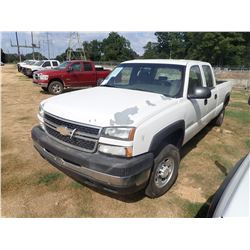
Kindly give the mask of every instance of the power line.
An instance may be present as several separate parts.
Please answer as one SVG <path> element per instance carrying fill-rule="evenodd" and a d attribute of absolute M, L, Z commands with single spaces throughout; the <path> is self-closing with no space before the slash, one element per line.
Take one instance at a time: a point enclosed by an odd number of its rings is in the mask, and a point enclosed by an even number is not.
<path fill-rule="evenodd" d="M 33 32 L 31 32 L 31 45 L 26 45 L 26 41 L 25 40 L 25 45 L 20 45 L 19 43 L 18 36 L 17 32 L 15 32 L 16 38 L 16 44 L 14 44 L 13 45 L 12 40 L 10 40 L 11 46 L 12 47 L 17 47 L 18 54 L 20 62 L 21 62 L 21 59 L 20 48 L 30 48 L 32 49 L 33 59 L 34 61 L 35 59 L 35 48 L 40 48 L 40 41 L 38 45 L 34 43 L 33 38 Z"/>

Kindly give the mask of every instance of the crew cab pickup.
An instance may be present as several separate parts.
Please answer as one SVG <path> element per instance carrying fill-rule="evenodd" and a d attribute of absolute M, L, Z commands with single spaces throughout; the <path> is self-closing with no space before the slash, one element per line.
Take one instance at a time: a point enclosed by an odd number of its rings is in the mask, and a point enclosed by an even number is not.
<path fill-rule="evenodd" d="M 56 95 L 62 93 L 64 88 L 78 88 L 90 86 L 94 86 L 99 85 L 110 72 L 110 70 L 99 67 L 95 67 L 92 61 L 81 61 L 75 60 L 73 61 L 67 61 L 63 63 L 58 67 L 53 70 L 36 72 L 33 76 L 33 83 L 41 87 L 44 91 L 48 91 L 52 94 Z"/>
<path fill-rule="evenodd" d="M 32 65 L 24 66 L 22 71 L 26 76 L 31 77 L 32 77 L 34 72 L 44 70 L 52 69 L 59 66 L 60 64 L 60 62 L 56 60 L 41 60 Z"/>
<path fill-rule="evenodd" d="M 123 62 L 113 70 L 100 86 L 52 97 L 41 102 L 38 115 L 40 124 L 32 129 L 32 136 L 35 147 L 39 153 L 53 165 L 71 177 L 85 184 L 122 194 L 130 194 L 139 190 L 144 189 L 146 195 L 152 198 L 163 195 L 174 183 L 177 178 L 180 159 L 180 148 L 210 122 L 220 126 L 223 121 L 225 109 L 229 101 L 232 86 L 230 82 L 221 82 L 217 84 L 210 64 L 205 62 L 186 60 L 158 60 L 135 60 Z"/>

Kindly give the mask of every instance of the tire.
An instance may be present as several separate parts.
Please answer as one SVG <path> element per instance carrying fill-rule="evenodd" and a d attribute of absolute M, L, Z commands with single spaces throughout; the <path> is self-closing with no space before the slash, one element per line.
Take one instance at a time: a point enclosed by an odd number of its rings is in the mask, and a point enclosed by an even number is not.
<path fill-rule="evenodd" d="M 43 91 L 47 92 L 48 91 L 48 87 L 40 87 L 44 90 Z"/>
<path fill-rule="evenodd" d="M 168 191 L 177 179 L 179 166 L 180 162 L 180 158 L 179 149 L 173 145 L 169 144 L 162 149 L 160 153 L 156 156 L 154 160 L 154 164 L 148 185 L 145 190 L 145 194 L 149 197 L 152 198 L 156 198 L 162 195 Z"/>
<path fill-rule="evenodd" d="M 214 119 L 212 123 L 213 123 L 214 126 L 221 126 L 223 124 L 225 112 L 225 108 L 223 108 L 223 109 L 218 116 Z"/>
<path fill-rule="evenodd" d="M 49 93 L 53 95 L 57 95 L 62 93 L 63 89 L 63 84 L 61 82 L 57 81 L 54 81 L 50 83 L 48 89 Z"/>

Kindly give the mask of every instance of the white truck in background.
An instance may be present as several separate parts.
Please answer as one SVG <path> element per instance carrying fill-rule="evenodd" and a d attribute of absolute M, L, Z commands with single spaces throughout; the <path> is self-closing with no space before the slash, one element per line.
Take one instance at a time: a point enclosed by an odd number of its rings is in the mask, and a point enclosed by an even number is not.
<path fill-rule="evenodd" d="M 56 60 L 41 60 L 32 65 L 28 65 L 24 66 L 22 71 L 25 75 L 29 77 L 33 77 L 33 73 L 37 71 L 39 71 L 51 69 L 58 67 L 60 64 L 60 62 Z"/>
<path fill-rule="evenodd" d="M 144 189 L 147 196 L 154 198 L 163 195 L 174 183 L 177 177 L 180 160 L 180 148 L 211 121 L 216 125 L 220 126 L 223 121 L 225 109 L 229 101 L 232 86 L 230 82 L 216 82 L 211 65 L 205 62 L 186 60 L 156 60 L 135 60 L 123 62 L 113 70 L 100 86 L 83 90 L 68 93 L 45 100 L 40 104 L 38 117 L 41 124 L 32 128 L 32 136 L 35 147 L 41 155 L 53 165 L 71 177 L 85 184 L 110 191 L 115 193 L 128 194 Z"/>

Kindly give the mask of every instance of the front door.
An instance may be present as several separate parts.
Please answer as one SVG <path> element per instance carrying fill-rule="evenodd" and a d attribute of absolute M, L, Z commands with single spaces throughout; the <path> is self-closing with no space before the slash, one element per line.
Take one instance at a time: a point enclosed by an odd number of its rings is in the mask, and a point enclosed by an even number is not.
<path fill-rule="evenodd" d="M 75 87 L 79 87 L 79 83 L 81 82 L 81 78 L 82 74 L 83 66 L 81 62 L 75 62 L 70 65 L 71 71 L 67 72 L 67 74 L 65 78 L 65 82 L 67 86 Z"/>
<path fill-rule="evenodd" d="M 207 100 L 201 99 L 187 99 L 187 104 L 185 116 L 185 141 L 187 141 L 191 138 L 200 130 L 206 125 L 206 110 Z M 197 65 L 195 65 L 190 67 L 189 74 L 188 89 L 187 94 L 191 94 L 194 89 L 199 86 L 203 88 L 204 84 L 202 78 L 201 71 L 200 67 Z"/>

